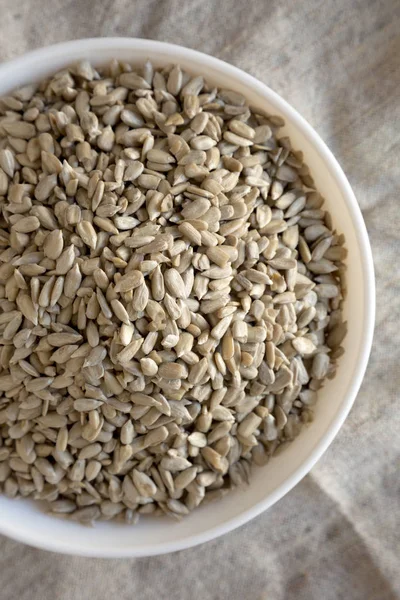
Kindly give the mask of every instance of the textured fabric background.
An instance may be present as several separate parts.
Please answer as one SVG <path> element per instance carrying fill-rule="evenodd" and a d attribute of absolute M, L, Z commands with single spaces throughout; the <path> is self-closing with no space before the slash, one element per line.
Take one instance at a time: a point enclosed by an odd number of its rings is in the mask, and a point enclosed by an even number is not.
<path fill-rule="evenodd" d="M 400 386 L 399 279 L 400 224 L 399 201 L 400 163 L 400 4 L 399 0 L 282 0 L 275 2 L 264 0 L 88 0 L 0 0 L 0 60 L 5 60 L 40 46 L 74 38 L 98 36 L 136 36 L 178 43 L 209 53 L 241 67 L 274 88 L 306 117 L 332 149 L 347 173 L 363 211 L 373 246 L 377 280 L 378 310 L 374 347 L 364 384 L 349 418 L 332 446 L 309 476 L 272 509 L 240 529 L 206 545 L 172 555 L 147 559 L 111 561 L 66 557 L 39 551 L 0 537 L 0 600 L 103 600 L 113 597 L 123 600 L 215 599 L 222 600 L 394 600 L 400 598 L 399 553 L 400 544 L 399 477 L 400 455 L 399 412 L 396 400 Z"/>

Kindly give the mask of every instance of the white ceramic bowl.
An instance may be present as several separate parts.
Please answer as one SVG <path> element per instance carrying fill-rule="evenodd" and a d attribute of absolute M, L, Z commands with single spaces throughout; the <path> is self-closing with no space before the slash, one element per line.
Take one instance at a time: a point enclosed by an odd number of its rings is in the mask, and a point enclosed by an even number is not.
<path fill-rule="evenodd" d="M 38 80 L 75 61 L 84 58 L 101 65 L 113 57 L 139 64 L 150 58 L 156 66 L 177 62 L 194 74 L 200 73 L 216 85 L 242 92 L 254 106 L 261 106 L 284 117 L 286 124 L 284 131 L 291 138 L 294 148 L 302 150 L 318 189 L 326 197 L 326 207 L 331 213 L 336 229 L 345 235 L 348 252 L 348 297 L 345 303 L 345 314 L 349 327 L 345 343 L 345 357 L 340 362 L 336 378 L 324 387 L 315 411 L 315 419 L 284 452 L 274 458 L 264 468 L 255 468 L 248 488 L 233 491 L 222 500 L 205 507 L 201 507 L 179 523 L 161 519 L 142 519 L 136 528 L 104 522 L 90 529 L 75 523 L 59 520 L 41 513 L 33 502 L 22 500 L 10 500 L 0 496 L 0 532 L 19 541 L 45 549 L 66 553 L 102 557 L 129 557 L 159 554 L 186 548 L 209 540 L 240 526 L 274 504 L 306 475 L 336 436 L 354 401 L 365 371 L 372 343 L 375 301 L 373 265 L 368 236 L 357 201 L 342 170 L 332 154 L 310 125 L 285 101 L 265 85 L 239 69 L 205 54 L 170 44 L 130 38 L 99 38 L 67 42 L 38 50 L 0 66 L 0 96 L 32 80 Z"/>

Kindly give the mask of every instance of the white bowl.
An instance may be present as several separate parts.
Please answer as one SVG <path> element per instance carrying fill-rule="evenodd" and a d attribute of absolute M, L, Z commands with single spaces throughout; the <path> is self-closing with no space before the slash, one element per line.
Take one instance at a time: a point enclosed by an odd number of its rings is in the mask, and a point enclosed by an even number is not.
<path fill-rule="evenodd" d="M 344 309 L 349 328 L 344 344 L 346 352 L 339 365 L 337 376 L 321 391 L 313 423 L 303 429 L 298 438 L 263 468 L 254 468 L 249 486 L 245 489 L 237 489 L 218 502 L 198 509 L 178 523 L 163 519 L 144 519 L 135 527 L 110 523 L 101 523 L 90 529 L 75 523 L 56 519 L 40 512 L 34 502 L 23 500 L 10 500 L 0 496 L 0 532 L 19 541 L 45 549 L 66 553 L 102 557 L 131 557 L 152 555 L 175 551 L 207 541 L 246 523 L 279 500 L 305 476 L 324 452 L 337 434 L 353 403 L 363 378 L 372 344 L 375 303 L 373 263 L 367 232 L 357 201 L 343 172 L 333 155 L 311 126 L 285 101 L 261 82 L 233 66 L 207 55 L 176 45 L 139 39 L 121 38 L 99 38 L 67 42 L 38 50 L 0 66 L 0 96 L 34 80 L 38 80 L 79 59 L 89 59 L 95 64 L 103 64 L 113 57 L 139 64 L 150 58 L 157 66 L 177 62 L 194 74 L 200 73 L 218 86 L 236 90 L 246 95 L 252 105 L 261 106 L 286 120 L 284 131 L 291 138 L 294 148 L 302 150 L 318 189 L 326 199 L 326 207 L 331 213 L 336 229 L 345 235 L 348 250 L 347 271 L 348 296 Z"/>

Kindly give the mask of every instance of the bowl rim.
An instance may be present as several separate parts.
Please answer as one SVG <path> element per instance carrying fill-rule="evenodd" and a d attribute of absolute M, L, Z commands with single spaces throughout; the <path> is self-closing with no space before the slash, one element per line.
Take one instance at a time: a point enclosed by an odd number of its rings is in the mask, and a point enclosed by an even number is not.
<path fill-rule="evenodd" d="M 333 441 L 351 409 L 362 382 L 371 352 L 375 320 L 375 282 L 372 252 L 366 228 L 361 211 L 353 191 L 340 165 L 329 148 L 304 117 L 284 99 L 264 83 L 237 67 L 205 53 L 176 44 L 138 38 L 122 37 L 99 37 L 78 39 L 46 46 L 23 54 L 0 65 L 0 78 L 5 79 L 9 73 L 46 60 L 49 55 L 67 55 L 70 50 L 80 50 L 83 56 L 85 51 L 123 49 L 147 51 L 150 58 L 153 52 L 169 55 L 185 52 L 185 60 L 193 59 L 197 64 L 202 63 L 220 71 L 250 87 L 256 92 L 267 97 L 294 125 L 307 138 L 323 160 L 329 173 L 336 182 L 351 215 L 355 231 L 355 235 L 360 252 L 364 283 L 363 294 L 365 305 L 363 320 L 363 332 L 361 337 L 359 355 L 354 367 L 353 375 L 346 395 L 331 422 L 304 462 L 284 481 L 265 498 L 239 514 L 216 526 L 198 533 L 173 541 L 154 543 L 146 547 L 144 553 L 135 547 L 102 549 L 98 548 L 93 551 L 79 547 L 72 537 L 66 543 L 55 539 L 43 541 L 39 534 L 19 530 L 17 526 L 0 515 L 0 533 L 18 541 L 41 549 L 75 555 L 109 558 L 150 556 L 173 552 L 201 544 L 231 531 L 252 519 L 274 504 L 292 489 L 313 467 Z"/>

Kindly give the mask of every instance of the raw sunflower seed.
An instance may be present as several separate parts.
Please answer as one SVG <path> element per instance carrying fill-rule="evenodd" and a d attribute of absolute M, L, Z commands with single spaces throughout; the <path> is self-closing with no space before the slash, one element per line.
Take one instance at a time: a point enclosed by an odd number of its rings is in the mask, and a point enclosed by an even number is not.
<path fill-rule="evenodd" d="M 118 60 L 98 69 L 85 60 L 34 86 L 27 86 L 1 99 L 3 115 L 0 131 L 0 193 L 3 205 L 0 258 L 0 484 L 8 497 L 30 496 L 46 502 L 51 514 L 65 516 L 89 525 L 95 520 L 121 519 L 132 524 L 143 514 L 166 514 L 178 520 L 202 503 L 223 495 L 230 487 L 247 481 L 251 464 L 264 464 L 297 434 L 303 422 L 311 421 L 318 390 L 335 372 L 347 328 L 341 312 L 345 292 L 343 236 L 335 232 L 321 196 L 309 188 L 314 184 L 300 153 L 293 151 L 289 139 L 278 135 L 284 120 L 248 105 L 242 93 L 210 87 L 201 76 L 191 77 L 178 64 L 156 70 L 148 60 L 140 69 Z"/>

